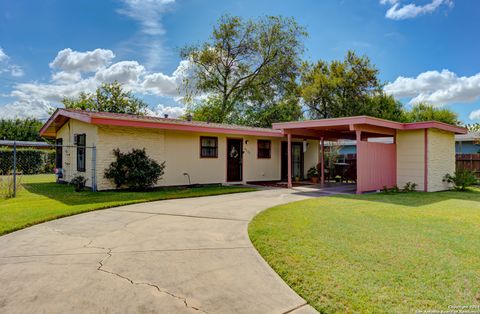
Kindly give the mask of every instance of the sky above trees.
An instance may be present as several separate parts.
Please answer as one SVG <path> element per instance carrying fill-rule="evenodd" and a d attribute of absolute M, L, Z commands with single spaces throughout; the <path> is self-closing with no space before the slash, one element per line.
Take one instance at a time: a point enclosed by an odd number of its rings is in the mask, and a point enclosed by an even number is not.
<path fill-rule="evenodd" d="M 151 114 L 176 116 L 184 112 L 178 86 L 189 72 L 188 62 L 180 58 L 179 49 L 187 44 L 195 44 L 207 40 L 216 21 L 225 13 L 247 17 L 267 15 L 281 15 L 293 18 L 308 31 L 303 58 L 310 61 L 342 59 L 350 48 L 360 55 L 366 54 L 380 71 L 380 79 L 386 83 L 385 90 L 409 106 L 422 101 L 445 105 L 459 113 L 460 119 L 467 123 L 480 120 L 480 43 L 478 39 L 480 3 L 475 0 L 368 0 L 309 1 L 241 0 L 224 1 L 172 0 L 52 1 L 0 0 L 0 117 L 27 116 L 46 118 L 52 107 L 60 106 L 60 101 L 65 97 L 75 97 L 82 91 L 93 91 L 103 82 L 117 80 L 150 105 Z"/>

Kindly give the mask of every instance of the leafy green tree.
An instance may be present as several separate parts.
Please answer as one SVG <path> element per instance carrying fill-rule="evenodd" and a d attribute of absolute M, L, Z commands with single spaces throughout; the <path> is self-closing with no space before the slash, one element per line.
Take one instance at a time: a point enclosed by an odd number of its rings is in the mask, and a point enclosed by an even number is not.
<path fill-rule="evenodd" d="M 145 114 L 148 105 L 141 100 L 137 98 L 129 91 L 125 91 L 120 83 L 116 81 L 112 83 L 104 83 L 97 89 L 95 93 L 88 93 L 82 92 L 77 98 L 65 98 L 61 101 L 67 109 L 78 109 L 102 112 L 125 113 L 130 114 L 141 115 Z"/>
<path fill-rule="evenodd" d="M 468 130 L 470 132 L 480 132 L 480 123 L 474 123 L 472 124 L 466 124 L 465 126 Z"/>
<path fill-rule="evenodd" d="M 454 125 L 460 125 L 460 122 L 456 113 L 449 109 L 436 106 L 426 103 L 420 103 L 413 106 L 411 110 L 405 112 L 405 120 L 408 122 L 433 121 L 438 121 Z"/>
<path fill-rule="evenodd" d="M 41 139 L 39 132 L 43 124 L 40 120 L 30 118 L 24 119 L 0 119 L 0 139 L 4 140 L 31 141 L 40 141 Z"/>
<path fill-rule="evenodd" d="M 193 75 L 184 81 L 183 88 L 186 94 L 186 101 L 190 103 L 186 110 L 193 115 L 195 119 L 220 122 L 240 123 L 250 125 L 256 125 L 257 121 L 262 125 L 268 124 L 279 115 L 288 120 L 296 119 L 300 107 L 299 103 L 295 104 L 298 108 L 292 110 L 291 98 L 295 93 L 294 83 L 300 67 L 300 56 L 304 49 L 303 40 L 306 35 L 304 28 L 298 25 L 294 19 L 272 16 L 251 20 L 245 20 L 239 17 L 223 16 L 214 28 L 210 40 L 200 45 L 184 47 L 181 51 L 181 57 L 190 61 L 193 66 Z M 243 118 L 247 112 L 258 114 L 267 114 L 270 118 L 258 117 L 253 120 Z M 192 104 L 196 95 L 207 95 L 205 100 Z M 278 104 L 288 100 L 291 106 L 280 105 L 276 108 Z M 269 108 L 256 108 L 261 104 Z M 280 112 L 283 108 L 287 108 L 287 112 Z M 294 112 L 293 116 L 288 114 Z"/>
<path fill-rule="evenodd" d="M 349 51 L 342 62 L 337 60 L 331 62 L 319 61 L 314 64 L 304 63 L 300 79 L 300 93 L 307 107 L 312 118 L 330 118 L 350 116 L 367 115 L 389 118 L 400 119 L 399 103 L 395 102 L 393 98 L 383 95 L 382 86 L 378 78 L 379 72 L 366 56 L 357 56 L 353 51 Z"/>

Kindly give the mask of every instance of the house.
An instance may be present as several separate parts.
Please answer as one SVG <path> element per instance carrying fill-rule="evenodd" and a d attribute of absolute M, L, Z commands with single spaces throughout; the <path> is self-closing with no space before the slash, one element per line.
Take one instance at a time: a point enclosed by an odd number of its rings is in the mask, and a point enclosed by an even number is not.
<path fill-rule="evenodd" d="M 356 140 L 358 153 L 357 182 L 357 192 L 374 191 L 386 186 L 402 185 L 408 182 L 416 182 L 420 190 L 429 191 L 443 190 L 449 188 L 442 180 L 445 173 L 453 173 L 455 166 L 454 134 L 466 134 L 466 129 L 438 122 L 402 123 L 362 116 L 357 117 L 276 123 L 271 129 L 144 116 L 75 110 L 57 109 L 40 131 L 42 136 L 57 139 L 57 167 L 63 169 L 63 178 L 66 182 L 79 173 L 88 178 L 87 185 L 100 190 L 113 189 L 114 185 L 103 176 L 104 171 L 114 159 L 113 150 L 129 151 L 133 148 L 145 148 L 149 156 L 160 162 L 166 161 L 165 173 L 158 185 L 163 186 L 185 185 L 191 183 L 246 183 L 256 181 L 287 181 L 290 188 L 294 177 L 303 178 L 310 167 L 324 163 L 325 141 L 343 139 Z M 390 144 L 371 141 L 378 137 L 390 137 Z M 324 167 L 320 167 L 323 184 L 324 180 Z"/>
<path fill-rule="evenodd" d="M 104 171 L 114 159 L 113 150 L 118 148 L 124 152 L 137 148 L 145 148 L 148 156 L 160 162 L 166 161 L 165 173 L 157 185 L 162 186 L 169 186 L 193 184 L 225 183 L 243 183 L 255 181 L 273 181 L 286 180 L 286 138 L 280 131 L 271 129 L 250 127 L 144 116 L 75 110 L 58 109 L 45 124 L 40 132 L 42 136 L 56 139 L 57 149 L 57 168 L 63 169 L 63 180 L 68 182 L 73 176 L 80 174 L 87 178 L 87 186 L 101 190 L 114 189 L 114 185 L 103 176 Z M 318 139 L 303 141 L 303 138 L 294 140 L 293 147 L 294 176 L 304 178 L 307 170 L 318 163 Z"/>

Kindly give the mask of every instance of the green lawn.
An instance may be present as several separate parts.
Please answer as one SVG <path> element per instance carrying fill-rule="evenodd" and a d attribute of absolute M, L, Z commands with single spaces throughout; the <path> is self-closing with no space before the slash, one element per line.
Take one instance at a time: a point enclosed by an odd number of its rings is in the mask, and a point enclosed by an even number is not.
<path fill-rule="evenodd" d="M 54 175 L 35 175 L 31 176 L 21 176 L 22 188 L 19 192 L 17 198 L 9 199 L 0 199 L 0 235 L 8 233 L 38 223 L 83 212 L 128 204 L 159 200 L 235 193 L 251 191 L 256 189 L 245 187 L 211 186 L 184 188 L 167 188 L 160 190 L 145 192 L 113 191 L 95 193 L 87 191 L 77 193 L 73 191 L 73 187 L 54 183 Z"/>
<path fill-rule="evenodd" d="M 275 207 L 264 211 L 254 218 L 249 227 L 250 238 L 263 257 L 290 286 L 321 313 L 370 312 L 410 313 L 420 310 L 449 310 L 449 306 L 476 306 L 480 306 L 480 189 L 473 189 L 468 192 L 452 192 L 426 193 L 354 195 L 318 198 Z"/>

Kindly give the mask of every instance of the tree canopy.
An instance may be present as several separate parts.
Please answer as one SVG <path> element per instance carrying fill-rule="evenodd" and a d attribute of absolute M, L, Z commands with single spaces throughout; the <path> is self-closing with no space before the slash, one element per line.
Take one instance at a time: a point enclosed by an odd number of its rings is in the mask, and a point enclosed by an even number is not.
<path fill-rule="evenodd" d="M 458 119 L 458 115 L 450 109 L 441 107 L 426 103 L 420 103 L 413 106 L 411 110 L 405 112 L 405 121 L 409 122 L 432 121 L 438 121 L 454 125 L 460 125 L 460 121 Z"/>
<path fill-rule="evenodd" d="M 43 124 L 40 120 L 35 119 L 31 118 L 22 119 L 16 118 L 18 119 L 0 119 L 0 139 L 4 140 L 31 141 L 40 141 L 41 139 L 39 132 Z"/>
<path fill-rule="evenodd" d="M 396 120 L 402 120 L 402 105 L 390 96 L 385 95 L 382 91 L 382 85 L 378 77 L 379 72 L 367 56 L 358 56 L 354 51 L 348 51 L 344 59 L 328 62 L 320 60 L 315 63 L 304 63 L 300 78 L 300 93 L 308 109 L 311 118 L 329 118 L 364 115 Z"/>
<path fill-rule="evenodd" d="M 129 91 L 125 91 L 120 83 L 116 81 L 112 83 L 104 83 L 93 93 L 88 93 L 82 92 L 77 98 L 65 98 L 61 101 L 67 109 L 78 109 L 102 112 L 106 112 L 123 113 L 141 115 L 145 114 L 148 107 L 148 105 L 141 100 L 137 98 Z"/>
<path fill-rule="evenodd" d="M 262 126 L 266 126 L 279 119 L 285 121 L 298 119 L 301 115 L 295 81 L 301 64 L 300 56 L 304 49 L 303 40 L 306 35 L 304 28 L 298 25 L 294 19 L 274 16 L 245 20 L 241 18 L 227 15 L 222 17 L 214 28 L 210 40 L 196 46 L 183 47 L 181 57 L 192 62 L 194 75 L 186 80 L 183 85 L 189 104 L 186 110 L 193 114 L 194 119 L 216 122 L 223 122 Z M 194 98 L 199 95 L 207 95 L 201 101 L 193 102 Z"/>

